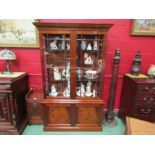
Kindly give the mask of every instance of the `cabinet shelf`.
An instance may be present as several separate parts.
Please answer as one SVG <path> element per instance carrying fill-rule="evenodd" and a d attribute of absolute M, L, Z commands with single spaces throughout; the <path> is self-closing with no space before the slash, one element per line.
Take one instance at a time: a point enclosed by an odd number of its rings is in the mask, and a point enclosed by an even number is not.
<path fill-rule="evenodd" d="M 97 39 L 93 38 L 95 39 L 75 39 L 78 41 L 102 41 L 102 39 Z"/>
<path fill-rule="evenodd" d="M 86 81 L 98 82 L 97 81 L 99 82 L 100 81 L 99 77 L 95 79 L 91 79 L 83 78 L 81 79 L 77 78 L 78 83 L 79 82 Z"/>
<path fill-rule="evenodd" d="M 43 40 L 50 41 L 55 41 L 53 40 L 62 41 L 70 41 L 70 39 L 68 38 L 63 39 L 65 38 L 43 38 Z"/>
<path fill-rule="evenodd" d="M 53 64 L 48 64 L 45 66 L 43 67 L 46 68 L 53 69 L 54 71 L 54 67 L 57 66 L 59 70 L 60 69 L 65 69 L 66 65 L 62 66 L 58 66 Z"/>
<path fill-rule="evenodd" d="M 58 49 L 56 50 L 52 49 L 48 49 L 44 48 L 45 51 L 50 54 L 51 53 L 61 53 L 65 52 L 69 53 L 70 51 L 71 50 L 63 49 Z"/>
<path fill-rule="evenodd" d="M 47 94 L 48 97 L 46 98 L 51 99 L 67 99 L 71 97 L 64 97 L 63 95 L 59 95 L 55 97 L 53 97 Z"/>
<path fill-rule="evenodd" d="M 54 83 L 67 82 L 69 80 L 65 79 L 60 79 L 62 80 L 48 80 L 48 82 L 49 82 L 52 83 L 50 82 Z"/>
<path fill-rule="evenodd" d="M 98 51 L 100 51 L 100 49 L 98 50 L 83 50 L 79 49 L 78 51 L 83 53 L 96 54 L 97 54 Z"/>

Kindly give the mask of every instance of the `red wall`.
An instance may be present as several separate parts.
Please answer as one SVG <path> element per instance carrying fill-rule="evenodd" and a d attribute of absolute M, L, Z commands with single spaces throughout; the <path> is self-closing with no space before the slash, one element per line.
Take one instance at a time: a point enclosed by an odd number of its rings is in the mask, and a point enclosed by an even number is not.
<path fill-rule="evenodd" d="M 132 20 L 126 19 L 101 19 L 89 20 L 91 19 L 83 20 L 73 20 L 69 19 L 63 20 L 65 19 L 59 20 L 48 20 L 43 19 L 39 21 L 42 22 L 56 22 L 87 23 L 106 23 L 113 24 L 112 28 L 109 30 L 108 37 L 108 45 L 106 63 L 105 75 L 104 90 L 104 97 L 106 105 L 108 100 L 110 84 L 111 82 L 112 66 L 114 51 L 118 48 L 122 49 L 121 50 L 121 58 L 119 70 L 118 81 L 116 97 L 115 104 L 115 108 L 118 109 L 119 107 L 119 102 L 122 83 L 122 78 L 124 73 L 129 73 L 130 71 L 131 64 L 137 50 L 140 49 L 142 57 L 142 73 L 145 74 L 147 73 L 147 70 L 150 65 L 151 64 L 155 64 L 155 37 L 145 37 L 131 36 L 130 33 Z M 23 71 L 28 72 L 29 76 L 29 83 L 30 87 L 37 88 L 41 88 L 42 86 L 41 72 L 40 55 L 40 50 L 38 49 L 26 48 L 10 48 L 17 56 L 17 61 L 12 63 L 12 70 L 15 71 Z M 1 60 L 0 63 L 0 71 L 4 69 L 4 64 Z"/>

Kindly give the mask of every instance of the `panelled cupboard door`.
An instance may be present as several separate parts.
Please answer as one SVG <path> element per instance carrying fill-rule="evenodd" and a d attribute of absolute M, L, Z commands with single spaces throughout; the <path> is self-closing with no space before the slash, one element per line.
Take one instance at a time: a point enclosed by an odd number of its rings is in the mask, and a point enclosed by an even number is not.
<path fill-rule="evenodd" d="M 60 130 L 64 130 L 65 127 L 67 131 L 68 129 L 73 130 L 79 130 L 81 127 L 83 130 L 87 129 L 88 126 L 89 128 L 89 130 L 94 130 L 95 126 L 98 129 L 102 127 L 100 125 L 102 121 L 102 112 L 101 114 L 102 107 L 97 105 L 92 106 L 88 104 L 82 105 L 77 105 L 69 104 L 71 105 L 65 104 L 61 105 L 49 105 L 48 110 L 48 115 L 46 112 L 46 114 L 48 117 L 48 123 L 44 125 L 46 126 L 43 128 L 47 131 L 54 130 L 52 131 Z"/>

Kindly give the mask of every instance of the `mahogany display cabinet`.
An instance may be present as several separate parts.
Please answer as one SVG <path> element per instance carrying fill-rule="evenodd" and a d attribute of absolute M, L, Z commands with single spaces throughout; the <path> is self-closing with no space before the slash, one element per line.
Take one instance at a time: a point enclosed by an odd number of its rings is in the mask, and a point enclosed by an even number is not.
<path fill-rule="evenodd" d="M 113 25 L 109 24 L 98 24 L 54 23 L 34 23 L 38 30 L 39 34 L 41 55 L 41 59 L 43 80 L 43 99 L 41 103 L 42 105 L 43 115 L 44 131 L 97 131 L 102 130 L 103 112 L 104 105 L 103 94 L 103 85 L 105 65 L 105 60 L 107 44 L 107 35 L 109 28 Z"/>

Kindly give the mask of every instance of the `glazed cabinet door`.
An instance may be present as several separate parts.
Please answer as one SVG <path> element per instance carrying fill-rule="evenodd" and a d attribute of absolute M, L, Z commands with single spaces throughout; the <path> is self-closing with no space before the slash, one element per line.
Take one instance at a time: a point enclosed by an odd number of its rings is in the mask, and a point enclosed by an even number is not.
<path fill-rule="evenodd" d="M 70 34 L 65 32 L 59 32 L 53 31 L 55 32 L 50 32 L 50 34 L 43 34 L 41 35 L 42 45 L 42 61 L 44 62 L 42 67 L 44 75 L 43 79 L 44 89 L 44 96 L 48 98 L 70 98 L 70 70 L 71 66 L 70 61 Z"/>
<path fill-rule="evenodd" d="M 76 53 L 76 97 L 79 98 L 102 98 L 102 76 L 104 68 L 103 69 L 104 52 L 104 48 L 103 50 L 104 44 L 104 35 L 101 33 L 97 33 L 89 32 L 85 33 L 77 32 L 76 39 L 77 44 Z"/>

